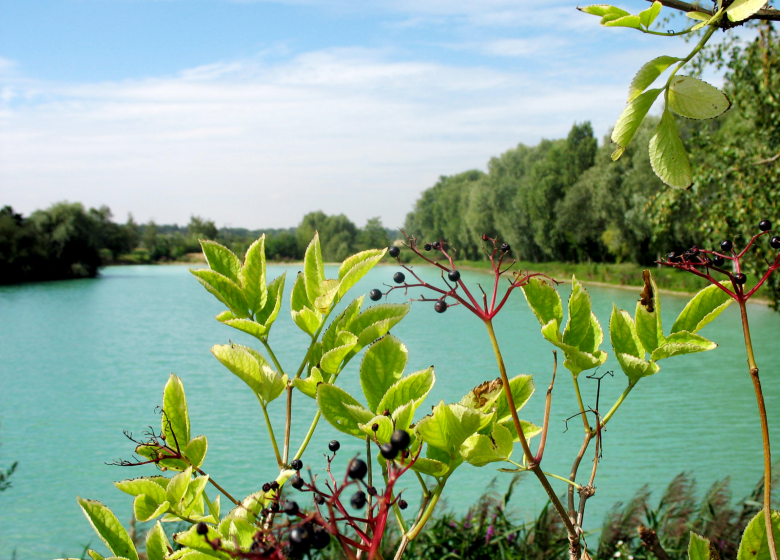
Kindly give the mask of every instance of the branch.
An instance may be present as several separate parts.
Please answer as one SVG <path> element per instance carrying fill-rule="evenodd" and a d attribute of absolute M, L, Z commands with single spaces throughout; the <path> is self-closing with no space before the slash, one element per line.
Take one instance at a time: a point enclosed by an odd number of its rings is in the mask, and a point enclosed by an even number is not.
<path fill-rule="evenodd" d="M 646 548 L 656 556 L 658 560 L 671 560 L 669 556 L 663 548 L 660 543 L 657 535 L 654 531 L 643 525 L 639 525 L 638 532 L 643 545 Z"/>
<path fill-rule="evenodd" d="M 780 153 L 779 153 L 774 156 L 770 158 L 764 159 L 753 163 L 752 165 L 760 165 L 764 164 L 773 163 L 779 159 L 780 159 Z"/>
<path fill-rule="evenodd" d="M 712 16 L 714 12 L 700 6 L 677 0 L 659 0 L 663 6 L 674 9 L 686 12 L 700 12 Z M 763 8 L 746 20 L 780 21 L 780 10 L 769 8 Z M 646 0 L 651 3 L 655 0 Z"/>

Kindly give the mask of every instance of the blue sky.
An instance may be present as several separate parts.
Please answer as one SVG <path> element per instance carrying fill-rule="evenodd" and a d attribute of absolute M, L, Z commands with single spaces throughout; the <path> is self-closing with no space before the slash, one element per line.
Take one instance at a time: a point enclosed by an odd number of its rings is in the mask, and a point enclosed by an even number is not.
<path fill-rule="evenodd" d="M 272 0 L 0 0 L 0 202 L 25 213 L 61 200 L 81 201 L 90 206 L 108 204 L 121 222 L 131 211 L 140 222 L 185 223 L 193 213 L 214 219 L 217 224 L 254 228 L 293 226 L 307 211 L 343 212 L 359 225 L 376 215 L 389 227 L 399 227 L 420 192 L 444 175 L 485 167 L 489 158 L 519 144 L 564 136 L 574 122 L 591 121 L 599 137 L 606 134 L 624 105 L 628 83 L 642 63 L 656 56 L 685 54 L 689 48 L 682 40 L 643 36 L 633 30 L 600 28 L 597 18 L 577 12 L 573 1 L 483 0 Z M 634 12 L 649 6 L 644 0 L 628 0 L 617 4 Z"/>

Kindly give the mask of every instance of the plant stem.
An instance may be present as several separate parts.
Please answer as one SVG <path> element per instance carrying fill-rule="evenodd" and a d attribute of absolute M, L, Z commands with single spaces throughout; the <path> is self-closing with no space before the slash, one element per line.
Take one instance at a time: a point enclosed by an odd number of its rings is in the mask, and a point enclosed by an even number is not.
<path fill-rule="evenodd" d="M 242 505 L 236 499 L 225 490 L 217 483 L 215 481 L 210 475 L 209 477 L 209 481 L 215 488 L 229 499 L 233 503 L 237 506 Z M 195 468 L 196 471 L 203 476 L 207 474 L 199 468 Z"/>
<path fill-rule="evenodd" d="M 432 514 L 444 488 L 446 479 L 445 479 L 436 487 L 426 508 L 422 515 L 410 532 L 405 535 L 409 541 L 414 540 L 427 522 Z"/>
<path fill-rule="evenodd" d="M 535 463 L 535 459 L 523 432 L 521 423 L 518 416 L 505 366 L 491 320 L 485 322 L 499 368 L 507 401 L 519 439 L 528 463 L 528 468 L 536 475 L 567 529 L 570 541 L 579 540 L 577 533 L 562 504 L 539 465 Z"/>
<path fill-rule="evenodd" d="M 634 381 L 629 381 L 629 385 L 627 387 L 605 416 L 603 418 L 601 422 L 601 428 L 603 429 L 611 418 L 615 413 L 639 380 Z"/>
<path fill-rule="evenodd" d="M 304 440 L 295 455 L 293 459 L 300 459 L 309 443 L 318 423 L 321 416 L 321 411 L 318 410 L 306 435 Z"/>
<path fill-rule="evenodd" d="M 281 469 L 283 465 L 282 458 L 280 454 L 275 436 L 273 430 L 271 422 L 268 414 L 266 406 L 261 402 L 261 406 L 269 433 L 271 441 L 276 457 L 279 468 Z"/>
<path fill-rule="evenodd" d="M 581 395 L 580 389 L 577 376 L 572 374 L 573 383 L 578 401 L 580 411 L 583 421 L 585 432 L 589 433 L 591 430 L 587 417 L 586 411 L 583 402 Z"/>
<path fill-rule="evenodd" d="M 291 381 L 288 381 L 287 390 L 286 412 L 285 433 L 283 452 L 283 459 L 282 461 L 285 466 L 288 464 L 289 446 L 291 431 L 291 418 L 292 400 L 293 386 Z"/>
<path fill-rule="evenodd" d="M 778 560 L 777 550 L 774 537 L 771 513 L 771 476 L 772 478 L 770 447 L 767 413 L 759 376 L 759 370 L 756 364 L 752 344 L 745 301 L 739 298 L 738 302 L 740 307 L 744 337 L 749 369 L 753 383 L 757 401 L 761 423 L 764 460 L 764 510 L 767 533 L 767 542 L 772 560 Z"/>
<path fill-rule="evenodd" d="M 276 367 L 278 372 L 282 377 L 285 373 L 280 363 L 276 357 L 271 347 L 266 338 L 262 338 L 260 339 L 269 355 L 271 359 Z"/>
<path fill-rule="evenodd" d="M 575 482 L 571 480 L 555 474 L 542 471 L 545 475 L 562 481 L 572 486 L 576 489 L 580 489 L 580 485 Z M 526 471 L 531 470 L 524 466 L 513 461 L 508 460 L 506 461 Z"/>

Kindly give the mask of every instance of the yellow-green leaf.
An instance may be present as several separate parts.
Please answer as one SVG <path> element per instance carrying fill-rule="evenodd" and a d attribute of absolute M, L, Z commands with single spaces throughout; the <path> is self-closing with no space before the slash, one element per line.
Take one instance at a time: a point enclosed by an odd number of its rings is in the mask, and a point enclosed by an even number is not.
<path fill-rule="evenodd" d="M 636 97 L 627 104 L 616 123 L 612 133 L 611 139 L 618 146 L 612 155 L 612 159 L 617 160 L 623 153 L 658 96 L 663 89 L 653 89 L 647 91 Z"/>
<path fill-rule="evenodd" d="M 688 188 L 693 182 L 692 172 L 689 160 L 681 139 L 679 138 L 673 116 L 668 109 L 665 109 L 649 145 L 650 158 L 652 167 L 657 176 L 667 185 L 677 188 Z"/>
<path fill-rule="evenodd" d="M 743 21 L 756 13 L 767 4 L 767 0 L 735 0 L 726 10 L 729 20 L 733 22 Z"/>
<path fill-rule="evenodd" d="M 100 538 L 114 555 L 131 560 L 138 560 L 138 555 L 134 545 L 127 532 L 108 507 L 97 501 L 77 498 L 80 507 L 90 523 Z"/>
<path fill-rule="evenodd" d="M 240 272 L 240 277 L 245 296 L 251 310 L 256 313 L 264 308 L 267 302 L 268 290 L 266 283 L 266 263 L 264 243 L 265 241 L 265 234 L 250 245 L 246 252 L 244 264 Z"/>
<path fill-rule="evenodd" d="M 674 76 L 669 86 L 668 101 L 668 106 L 670 110 L 684 117 L 698 120 L 715 118 L 725 112 L 730 106 L 730 101 L 726 95 L 717 88 L 701 80 L 687 76 Z"/>

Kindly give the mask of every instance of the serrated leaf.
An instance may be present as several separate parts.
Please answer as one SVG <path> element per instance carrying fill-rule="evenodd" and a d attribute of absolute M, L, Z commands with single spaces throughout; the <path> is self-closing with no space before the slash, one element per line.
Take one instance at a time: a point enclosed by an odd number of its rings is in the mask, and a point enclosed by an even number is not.
<path fill-rule="evenodd" d="M 215 551 L 210 543 L 216 539 L 220 539 L 222 535 L 211 525 L 207 525 L 208 530 L 206 535 L 201 535 L 197 533 L 197 524 L 184 531 L 173 535 L 173 540 L 179 544 L 199 552 L 205 554 L 207 558 L 231 558 L 227 553 Z M 192 557 L 192 552 L 182 557 L 188 559 Z"/>
<path fill-rule="evenodd" d="M 319 408 L 326 420 L 337 429 L 343 432 L 361 438 L 365 437 L 359 426 L 371 420 L 375 415 L 363 406 L 345 391 L 335 386 L 323 383 L 318 386 L 316 399 Z"/>
<path fill-rule="evenodd" d="M 146 539 L 146 550 L 147 560 L 165 560 L 165 556 L 167 556 L 169 552 L 170 544 L 159 520 L 148 533 Z"/>
<path fill-rule="evenodd" d="M 712 350 L 718 345 L 698 335 L 690 333 L 686 331 L 680 331 L 669 336 L 651 355 L 651 359 L 655 361 L 678 355 L 707 351 Z"/>
<path fill-rule="evenodd" d="M 221 321 L 219 321 L 226 325 L 251 335 L 259 339 L 263 339 L 267 335 L 267 331 L 266 327 L 254 321 L 247 319 L 238 319 L 235 318 Z"/>
<path fill-rule="evenodd" d="M 661 369 L 655 362 L 642 359 L 630 354 L 616 352 L 616 357 L 623 371 L 632 383 L 636 383 L 640 378 L 653 375 Z"/>
<path fill-rule="evenodd" d="M 92 560 L 105 560 L 103 556 L 96 552 L 96 551 L 90 549 L 86 552 Z M 71 560 L 72 559 L 67 559 L 67 560 Z"/>
<path fill-rule="evenodd" d="M 531 397 L 535 391 L 533 380 L 531 375 L 519 375 L 509 380 L 512 395 L 517 412 L 521 410 Z M 511 418 L 511 412 L 504 390 L 498 397 L 495 404 L 497 422 L 501 423 L 506 420 Z"/>
<path fill-rule="evenodd" d="M 636 319 L 636 331 L 642 345 L 647 351 L 651 353 L 665 341 L 662 328 L 660 312 L 660 302 L 657 285 L 648 270 L 644 271 L 645 277 L 645 286 L 642 297 L 637 303 L 635 315 Z M 645 303 L 644 298 L 651 291 L 650 299 Z"/>
<path fill-rule="evenodd" d="M 425 417 L 417 423 L 416 430 L 427 444 L 449 453 L 451 457 L 455 456 L 462 443 L 469 437 L 489 424 L 493 416 L 463 406 L 459 404 L 446 404 L 442 401 L 433 410 L 433 414 Z"/>
<path fill-rule="evenodd" d="M 464 457 L 465 461 L 475 466 L 480 467 L 492 462 L 504 461 L 510 458 L 513 450 L 514 443 L 511 431 L 497 423 L 493 428 L 491 436 L 479 434 L 475 434 L 466 439 L 460 448 L 460 453 Z"/>
<path fill-rule="evenodd" d="M 670 66 L 676 62 L 682 61 L 679 58 L 667 56 L 660 56 L 644 64 L 635 76 L 630 84 L 627 102 L 629 103 L 638 97 L 648 87 Z"/>
<path fill-rule="evenodd" d="M 194 468 L 200 468 L 204 462 L 208 447 L 207 439 L 205 435 L 202 435 L 192 438 L 185 448 L 183 452 Z"/>
<path fill-rule="evenodd" d="M 616 353 L 627 354 L 631 355 L 643 360 L 645 355 L 645 350 L 637 334 L 634 321 L 626 311 L 618 309 L 613 303 L 613 310 L 610 322 L 610 336 L 613 347 Z"/>
<path fill-rule="evenodd" d="M 324 267 L 319 236 L 317 231 L 306 250 L 304 257 L 304 274 L 306 293 L 310 302 L 314 303 L 317 298 L 323 295 L 323 283 L 325 280 Z"/>
<path fill-rule="evenodd" d="M 247 250 L 245 256 L 244 264 L 240 271 L 240 277 L 245 296 L 251 310 L 256 313 L 264 308 L 267 302 L 268 290 L 266 282 L 265 233 L 260 238 L 253 242 Z"/>
<path fill-rule="evenodd" d="M 435 382 L 435 376 L 433 366 L 426 369 L 412 373 L 394 383 L 386 392 L 382 398 L 376 410 L 377 413 L 381 413 L 386 410 L 392 412 L 411 401 L 414 401 L 416 407 L 420 405 L 432 388 Z"/>
<path fill-rule="evenodd" d="M 166 437 L 168 445 L 174 449 L 178 445 L 181 450 L 190 442 L 190 424 L 185 393 L 182 380 L 172 373 L 164 388 L 161 421 L 162 432 Z"/>
<path fill-rule="evenodd" d="M 173 509 L 177 509 L 184 497 L 191 480 L 192 472 L 192 468 L 188 467 L 185 471 L 179 473 L 170 480 L 166 489 L 167 499 Z"/>
<path fill-rule="evenodd" d="M 170 504 L 166 499 L 159 503 L 149 496 L 145 494 L 141 494 L 136 497 L 133 502 L 133 509 L 134 515 L 138 521 L 145 522 L 158 517 L 169 511 L 170 507 Z"/>
<path fill-rule="evenodd" d="M 647 28 L 649 28 L 655 20 L 660 13 L 662 8 L 662 3 L 656 0 L 650 7 L 643 11 L 639 13 L 640 23 Z"/>
<path fill-rule="evenodd" d="M 652 167 L 657 176 L 667 185 L 677 188 L 688 188 L 693 182 L 692 172 L 689 160 L 681 139 L 679 138 L 673 116 L 668 109 L 664 109 L 661 119 L 650 141 L 649 148 L 650 158 Z"/>
<path fill-rule="evenodd" d="M 401 378 L 408 360 L 408 351 L 405 345 L 392 335 L 387 335 L 374 343 L 367 349 L 360 367 L 360 376 L 361 386 L 369 409 L 381 413 L 382 411 L 377 410 L 379 403 L 389 388 Z"/>
<path fill-rule="evenodd" d="M 138 560 L 138 554 L 128 534 L 108 507 L 97 501 L 77 498 L 79 505 L 93 528 L 104 543 L 115 556 L 127 558 L 129 560 Z"/>
<path fill-rule="evenodd" d="M 706 22 L 710 20 L 713 17 L 709 14 L 697 11 L 686 12 L 687 17 L 694 20 Z"/>
<path fill-rule="evenodd" d="M 255 320 L 266 328 L 266 332 L 270 329 L 277 317 L 282 304 L 283 294 L 286 277 L 286 270 L 283 274 L 273 280 L 267 287 L 267 296 L 265 306 L 260 310 L 255 312 Z"/>
<path fill-rule="evenodd" d="M 309 376 L 305 379 L 297 378 L 293 380 L 293 385 L 305 395 L 311 398 L 316 398 L 317 388 L 319 384 L 326 381 L 318 367 L 311 368 Z"/>
<path fill-rule="evenodd" d="M 595 355 L 603 341 L 603 331 L 598 320 L 593 312 L 591 312 L 590 321 L 590 325 L 585 337 L 579 345 L 579 350 L 585 353 Z"/>
<path fill-rule="evenodd" d="M 591 326 L 591 300 L 587 291 L 579 281 L 573 275 L 572 280 L 572 291 L 568 303 L 568 318 L 563 335 L 563 343 L 578 348 L 585 338 Z"/>
<path fill-rule="evenodd" d="M 726 13 L 730 21 L 735 22 L 743 21 L 756 13 L 767 4 L 767 0 L 736 0 L 726 9 Z"/>
<path fill-rule="evenodd" d="M 240 287 L 241 285 L 241 280 L 240 276 L 241 266 L 239 259 L 230 249 L 212 240 L 199 240 L 204 255 L 211 270 L 215 271 L 231 280 Z"/>
<path fill-rule="evenodd" d="M 360 349 L 388 333 L 390 329 L 403 319 L 409 311 L 410 307 L 409 304 L 380 304 L 368 308 L 359 314 L 350 325 L 348 330 L 358 337 L 358 345 L 353 349 L 353 353 L 357 353 Z"/>
<path fill-rule="evenodd" d="M 626 27 L 641 30 L 641 21 L 639 15 L 630 15 L 619 17 L 615 14 L 608 14 L 602 18 L 601 25 L 608 27 Z"/>
<path fill-rule="evenodd" d="M 414 413 L 416 409 L 416 403 L 410 401 L 409 403 L 397 408 L 391 415 L 391 416 L 395 423 L 395 428 L 401 430 L 409 430 L 413 420 Z"/>
<path fill-rule="evenodd" d="M 205 488 L 209 480 L 209 475 L 203 475 L 192 480 L 188 486 L 183 501 L 182 511 L 189 516 L 195 511 L 201 515 L 204 513 L 202 495 Z"/>
<path fill-rule="evenodd" d="M 617 121 L 613 130 L 611 138 L 617 147 L 612 156 L 612 160 L 617 160 L 622 154 L 633 137 L 650 109 L 660 93 L 663 89 L 653 89 L 647 91 L 636 97 L 627 104 Z"/>
<path fill-rule="evenodd" d="M 336 342 L 337 346 L 330 350 L 324 353 L 320 361 L 320 366 L 323 371 L 330 374 L 335 374 L 339 371 L 339 367 L 341 363 L 358 343 L 358 337 L 351 333 L 343 331 L 339 335 Z"/>
<path fill-rule="evenodd" d="M 114 485 L 120 490 L 132 496 L 137 496 L 143 494 L 148 495 L 159 504 L 166 500 L 166 494 L 165 489 L 152 479 L 148 477 L 141 477 L 143 478 L 130 479 L 122 481 L 114 482 Z"/>
<path fill-rule="evenodd" d="M 313 301 L 314 307 L 322 313 L 326 313 L 333 303 L 338 303 L 339 299 L 339 284 L 338 280 L 332 279 L 327 279 L 322 282 L 321 290 L 322 294 Z"/>
<path fill-rule="evenodd" d="M 578 7 L 577 9 L 585 13 L 602 17 L 609 14 L 616 14 L 619 16 L 629 15 L 629 13 L 617 7 L 605 4 L 599 4 L 595 5 L 591 5 L 583 7 Z"/>
<path fill-rule="evenodd" d="M 527 441 L 530 441 L 535 436 L 542 432 L 542 428 L 530 422 L 521 419 L 520 422 L 523 433 Z M 509 430 L 515 442 L 519 442 L 520 440 L 513 422 L 510 418 L 510 420 L 500 423 L 500 425 Z"/>
<path fill-rule="evenodd" d="M 687 76 L 674 76 L 670 84 L 668 95 L 668 106 L 670 110 L 684 117 L 699 120 L 715 118 L 728 110 L 731 104 L 727 96 L 717 88 L 701 80 Z"/>
<path fill-rule="evenodd" d="M 359 424 L 360 429 L 374 441 L 374 437 L 380 444 L 389 442 L 392 435 L 395 429 L 393 423 L 389 417 L 382 415 L 378 415 L 367 422 Z M 377 425 L 377 430 L 372 429 Z"/>
<path fill-rule="evenodd" d="M 768 544 L 768 538 L 764 510 L 762 509 L 749 523 L 744 532 L 739 548 L 737 556 L 737 560 L 771 560 L 770 552 Z M 775 543 L 780 543 L 780 513 L 772 510 L 771 515 L 772 528 L 775 539 Z"/>
<path fill-rule="evenodd" d="M 411 468 L 416 471 L 423 474 L 434 477 L 442 477 L 450 471 L 450 466 L 447 464 L 437 460 L 424 457 L 419 457 L 415 462 Z M 411 461 L 409 457 L 406 461 L 396 459 L 397 461 L 405 464 Z"/>
<path fill-rule="evenodd" d="M 237 344 L 228 344 L 226 345 L 215 345 L 211 350 L 212 354 L 226 367 L 249 386 L 252 391 L 267 405 L 280 395 L 286 385 L 286 379 L 278 376 L 267 364 L 264 358 L 254 350 Z"/>
<path fill-rule="evenodd" d="M 339 270 L 339 282 L 338 291 L 339 297 L 343 297 L 343 295 L 370 271 L 383 257 L 388 249 L 370 249 L 372 250 L 363 251 L 349 257 L 342 264 Z"/>
<path fill-rule="evenodd" d="M 501 377 L 491 381 L 485 381 L 470 391 L 461 399 L 460 404 L 469 408 L 473 408 L 483 412 L 488 412 L 495 408 L 495 404 L 503 393 L 503 383 Z"/>
<path fill-rule="evenodd" d="M 548 324 L 552 319 L 556 319 L 559 326 L 563 321 L 563 310 L 560 296 L 555 288 L 545 281 L 539 278 L 531 278 L 528 284 L 522 287 L 526 299 L 532 311 L 542 326 Z"/>
<path fill-rule="evenodd" d="M 227 277 L 215 271 L 207 269 L 194 269 L 190 271 L 206 289 L 214 295 L 220 301 L 225 304 L 236 317 L 241 318 L 248 318 L 250 314 L 248 304 L 242 290 L 237 284 Z"/>
<path fill-rule="evenodd" d="M 348 305 L 346 309 L 339 314 L 331 323 L 325 331 L 322 337 L 322 349 L 326 352 L 337 346 L 336 341 L 339 334 L 343 331 L 347 331 L 352 322 L 359 313 L 365 296 L 359 296 Z"/>
<path fill-rule="evenodd" d="M 692 333 L 696 333 L 713 320 L 731 304 L 732 299 L 729 295 L 716 285 L 710 285 L 697 293 L 688 303 L 676 320 L 671 330 L 671 333 L 686 331 Z M 727 285 L 724 281 L 723 285 Z"/>
<path fill-rule="evenodd" d="M 710 560 L 710 542 L 709 540 L 690 531 L 690 537 L 688 549 L 688 556 L 689 560 Z"/>

